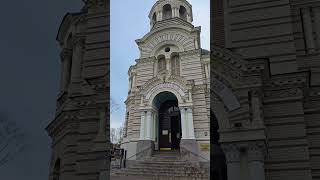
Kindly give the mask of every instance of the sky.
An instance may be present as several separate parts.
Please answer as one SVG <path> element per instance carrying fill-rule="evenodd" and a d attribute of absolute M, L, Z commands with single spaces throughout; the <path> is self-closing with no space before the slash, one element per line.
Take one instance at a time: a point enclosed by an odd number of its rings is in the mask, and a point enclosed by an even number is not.
<path fill-rule="evenodd" d="M 1 36 L 0 41 L 0 80 L 1 84 L 0 93 L 0 115 L 1 121 L 6 121 L 16 125 L 19 131 L 25 135 L 18 143 L 27 145 L 27 148 L 20 152 L 14 154 L 14 158 L 4 165 L 0 166 L 0 180 L 41 180 L 48 179 L 49 160 L 51 155 L 50 146 L 51 141 L 46 132 L 45 128 L 50 121 L 54 118 L 57 94 L 59 89 L 60 69 L 59 46 L 55 39 L 61 21 L 64 15 L 68 12 L 78 12 L 82 6 L 82 0 L 20 0 L 18 1 L 5 1 L 1 2 L 0 20 L 1 24 L 0 32 Z"/>
<path fill-rule="evenodd" d="M 135 60 L 139 58 L 139 51 L 137 46 L 135 40 L 143 37 L 150 30 L 148 14 L 156 0 L 111 0 L 111 83 L 111 97 L 117 105 L 118 108 L 111 112 L 111 128 L 117 128 L 123 125 L 125 118 L 125 101 L 128 94 L 128 74 L 127 74 L 129 67 L 135 63 Z M 193 25 L 202 27 L 201 40 L 201 46 L 205 49 L 210 49 L 210 0 L 188 0 L 193 7 Z"/>

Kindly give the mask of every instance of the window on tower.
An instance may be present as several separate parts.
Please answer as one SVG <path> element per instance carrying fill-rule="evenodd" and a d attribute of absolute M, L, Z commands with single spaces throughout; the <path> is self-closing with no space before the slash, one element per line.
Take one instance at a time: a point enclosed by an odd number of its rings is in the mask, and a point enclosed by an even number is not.
<path fill-rule="evenodd" d="M 56 161 L 56 162 L 54 166 L 53 175 L 53 180 L 59 180 L 60 178 L 60 159 L 59 159 L 57 160 Z"/>
<path fill-rule="evenodd" d="M 155 24 L 157 19 L 156 14 L 155 12 L 152 17 L 152 25 L 154 25 Z"/>
<path fill-rule="evenodd" d="M 170 4 L 167 4 L 163 6 L 163 19 L 168 19 L 172 18 L 172 9 Z"/>
<path fill-rule="evenodd" d="M 180 6 L 179 13 L 179 17 L 187 21 L 187 12 L 185 7 L 184 6 Z"/>
<path fill-rule="evenodd" d="M 164 56 L 160 56 L 158 60 L 158 70 L 159 72 L 166 69 L 166 61 Z"/>
<path fill-rule="evenodd" d="M 171 73 L 172 75 L 176 75 L 179 76 L 180 74 L 180 59 L 178 55 L 173 55 L 171 59 Z"/>

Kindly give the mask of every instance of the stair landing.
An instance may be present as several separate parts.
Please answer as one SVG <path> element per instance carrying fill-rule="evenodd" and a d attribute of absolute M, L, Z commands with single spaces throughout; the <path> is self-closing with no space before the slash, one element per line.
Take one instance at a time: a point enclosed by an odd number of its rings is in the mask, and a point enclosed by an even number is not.
<path fill-rule="evenodd" d="M 206 172 L 186 161 L 181 160 L 180 157 L 179 151 L 160 151 L 155 153 L 149 159 L 137 161 L 137 165 L 133 167 L 122 169 L 112 169 L 111 174 L 111 180 L 171 180 L 208 180 L 209 176 Z"/>

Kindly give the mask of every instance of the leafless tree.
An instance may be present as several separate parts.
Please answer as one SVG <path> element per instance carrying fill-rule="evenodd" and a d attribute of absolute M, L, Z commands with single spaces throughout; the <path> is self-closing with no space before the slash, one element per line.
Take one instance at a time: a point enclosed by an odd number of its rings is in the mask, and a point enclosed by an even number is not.
<path fill-rule="evenodd" d="M 22 152 L 26 148 L 25 135 L 18 127 L 15 123 L 14 121 L 10 121 L 7 114 L 8 113 L 0 112 L 0 167 L 7 163 L 9 161 L 16 157 L 18 153 Z"/>
<path fill-rule="evenodd" d="M 111 97 L 110 104 L 110 112 L 111 114 L 119 110 L 120 107 L 118 103 L 112 98 Z"/>

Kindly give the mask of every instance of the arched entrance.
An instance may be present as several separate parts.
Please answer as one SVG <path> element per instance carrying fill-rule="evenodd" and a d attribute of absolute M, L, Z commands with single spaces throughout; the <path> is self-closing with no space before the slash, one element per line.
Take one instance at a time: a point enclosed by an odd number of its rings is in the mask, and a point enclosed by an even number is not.
<path fill-rule="evenodd" d="M 153 105 L 158 111 L 158 116 L 157 120 L 158 120 L 156 129 L 157 129 L 158 142 L 158 146 L 157 150 L 175 150 L 179 149 L 182 135 L 181 124 L 181 117 L 180 110 L 178 106 L 178 100 L 176 96 L 172 93 L 167 91 L 157 94 L 153 101 Z"/>
<path fill-rule="evenodd" d="M 211 137 L 210 141 L 212 149 L 210 153 L 210 160 L 211 158 L 210 165 L 210 170 L 211 174 L 210 175 L 213 179 L 220 180 L 227 180 L 227 169 L 226 158 L 224 153 L 221 147 L 221 145 L 219 141 L 220 139 L 219 130 L 219 126 L 218 121 L 213 111 L 211 111 L 210 114 L 210 123 L 211 121 L 210 128 L 210 133 L 211 133 L 210 137 Z"/>

